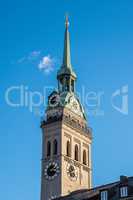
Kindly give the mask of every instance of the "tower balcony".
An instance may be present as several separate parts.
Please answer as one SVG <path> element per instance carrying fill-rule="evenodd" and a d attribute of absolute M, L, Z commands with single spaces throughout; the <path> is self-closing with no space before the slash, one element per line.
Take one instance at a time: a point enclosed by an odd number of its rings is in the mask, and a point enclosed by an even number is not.
<path fill-rule="evenodd" d="M 63 115 L 59 115 L 47 118 L 46 120 L 42 120 L 41 124 L 41 128 L 43 128 L 45 125 L 53 123 L 60 121 L 68 126 L 69 126 L 82 134 L 84 134 L 91 139 L 92 139 L 92 130 L 89 126 L 88 128 L 86 124 L 82 125 L 77 121 L 75 120 L 70 116 L 62 114 Z"/>

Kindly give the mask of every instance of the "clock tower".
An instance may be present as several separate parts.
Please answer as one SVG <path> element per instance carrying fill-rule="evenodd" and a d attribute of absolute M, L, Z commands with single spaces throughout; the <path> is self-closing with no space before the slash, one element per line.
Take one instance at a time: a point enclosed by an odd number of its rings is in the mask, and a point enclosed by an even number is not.
<path fill-rule="evenodd" d="M 66 17 L 65 28 L 64 48 L 63 61 L 61 67 L 57 73 L 58 89 L 52 92 L 48 98 L 48 105 L 46 111 L 46 119 L 42 121 L 41 125 L 42 131 L 42 155 L 41 178 L 41 200 L 49 200 L 57 197 L 66 195 L 74 191 L 84 189 L 90 189 L 92 184 L 91 151 L 91 144 L 92 138 L 91 129 L 87 127 L 87 122 L 85 113 L 82 105 L 76 93 L 75 88 L 75 82 L 77 77 L 73 69 L 71 64 L 70 47 L 69 32 L 68 27 L 69 26 L 68 17 Z"/>

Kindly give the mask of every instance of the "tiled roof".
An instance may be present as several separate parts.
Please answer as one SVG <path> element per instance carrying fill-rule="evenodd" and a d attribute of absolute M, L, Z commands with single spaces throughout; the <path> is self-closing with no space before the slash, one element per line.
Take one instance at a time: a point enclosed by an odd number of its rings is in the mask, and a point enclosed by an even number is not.
<path fill-rule="evenodd" d="M 119 189 L 119 186 L 122 184 L 124 184 L 128 182 L 128 184 L 130 187 L 130 194 L 128 198 L 125 199 L 128 200 L 133 200 L 133 177 L 128 177 L 130 178 L 125 177 L 121 177 L 121 180 L 116 182 L 104 185 L 99 186 L 88 190 L 87 189 L 83 190 L 78 190 L 73 192 L 66 196 L 62 197 L 56 198 L 56 200 L 93 200 L 93 199 L 97 200 L 99 199 L 99 195 L 100 191 L 104 190 L 108 190 L 110 193 L 110 199 L 116 195 L 116 190 L 118 193 Z M 114 198 L 117 199 L 119 198 Z"/>

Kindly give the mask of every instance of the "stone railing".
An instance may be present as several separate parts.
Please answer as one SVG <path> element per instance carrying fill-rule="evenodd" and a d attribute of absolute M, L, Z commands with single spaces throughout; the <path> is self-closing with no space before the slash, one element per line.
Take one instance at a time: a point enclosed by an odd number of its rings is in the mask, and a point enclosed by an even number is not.
<path fill-rule="evenodd" d="M 53 122 L 62 121 L 66 124 L 73 128 L 74 129 L 75 129 L 79 132 L 81 132 L 85 134 L 91 138 L 92 138 L 92 129 L 88 127 L 85 125 L 83 126 L 78 122 L 74 120 L 69 116 L 63 115 L 59 115 L 61 116 L 57 116 L 51 117 L 47 119 L 42 121 L 41 123 L 41 127 L 43 127 L 43 125 L 49 124 Z"/>
<path fill-rule="evenodd" d="M 86 125 L 84 126 L 83 126 L 79 123 L 71 118 L 72 117 L 64 116 L 63 117 L 63 122 L 67 124 L 73 128 L 79 130 L 77 131 L 83 132 L 91 137 L 92 137 L 92 129 L 87 127 Z"/>

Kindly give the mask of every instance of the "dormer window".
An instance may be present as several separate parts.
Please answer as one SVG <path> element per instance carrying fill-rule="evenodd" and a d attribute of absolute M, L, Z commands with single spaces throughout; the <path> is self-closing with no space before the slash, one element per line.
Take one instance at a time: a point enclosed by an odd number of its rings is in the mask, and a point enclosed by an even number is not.
<path fill-rule="evenodd" d="M 120 197 L 122 198 L 123 197 L 127 197 L 128 195 L 128 187 L 126 186 L 121 186 L 120 189 Z"/>
<path fill-rule="evenodd" d="M 108 191 L 106 190 L 102 191 L 101 190 L 100 199 L 101 200 L 108 200 Z"/>

